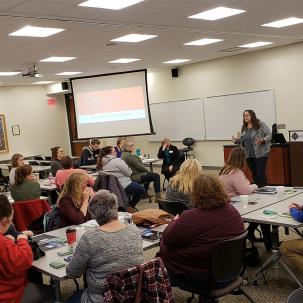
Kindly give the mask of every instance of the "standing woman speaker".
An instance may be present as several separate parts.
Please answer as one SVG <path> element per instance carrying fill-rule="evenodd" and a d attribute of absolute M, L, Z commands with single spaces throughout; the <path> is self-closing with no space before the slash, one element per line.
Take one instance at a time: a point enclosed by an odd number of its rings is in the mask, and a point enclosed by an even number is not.
<path fill-rule="evenodd" d="M 245 150 L 246 162 L 251 172 L 255 184 L 257 184 L 259 188 L 267 185 L 266 170 L 266 164 L 270 150 L 271 132 L 267 125 L 262 121 L 257 118 L 255 112 L 252 110 L 245 110 L 243 114 L 243 123 L 240 136 L 238 138 L 232 137 L 234 143 L 242 145 Z M 264 224 L 260 224 L 261 228 L 265 247 L 267 251 L 270 251 L 272 247 L 272 242 L 270 229 L 270 225 Z M 253 222 L 249 224 L 248 231 L 248 237 L 254 241 L 256 240 L 254 233 L 258 225 L 258 224 Z"/>
<path fill-rule="evenodd" d="M 271 136 L 271 132 L 268 126 L 262 121 L 257 118 L 255 112 L 252 110 L 245 110 L 243 114 L 243 123 L 241 131 L 241 136 L 238 138 L 232 137 L 234 143 L 239 144 L 243 146 L 245 150 L 246 162 L 252 174 L 253 179 L 255 184 L 257 184 L 259 188 L 267 185 L 266 170 L 266 165 L 270 149 Z"/>

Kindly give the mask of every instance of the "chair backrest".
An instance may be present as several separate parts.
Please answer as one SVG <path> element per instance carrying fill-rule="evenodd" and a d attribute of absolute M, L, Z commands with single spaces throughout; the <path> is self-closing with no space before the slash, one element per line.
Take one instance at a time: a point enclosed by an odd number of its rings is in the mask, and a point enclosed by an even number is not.
<path fill-rule="evenodd" d="M 190 147 L 195 142 L 193 138 L 188 137 L 188 138 L 183 139 L 182 143 L 186 146 Z"/>
<path fill-rule="evenodd" d="M 180 164 L 181 165 L 185 160 L 185 155 L 184 151 L 179 149 L 179 160 L 178 160 Z"/>
<path fill-rule="evenodd" d="M 43 199 L 37 199 L 33 200 L 23 201 L 13 203 L 14 213 L 14 217 L 13 221 L 17 229 L 17 230 L 21 231 L 28 230 L 29 227 L 32 223 L 38 219 L 42 218 L 42 222 L 43 220 L 44 214 L 49 211 L 50 211 L 50 207 L 47 201 Z"/>
<path fill-rule="evenodd" d="M 161 199 L 158 200 L 159 206 L 159 208 L 173 215 L 181 214 L 184 210 L 188 210 L 189 208 L 186 204 L 178 201 L 173 201 Z"/>
<path fill-rule="evenodd" d="M 303 288 L 298 288 L 300 289 L 297 289 L 290 294 L 287 300 L 287 303 L 299 303 L 303 302 Z"/>
<path fill-rule="evenodd" d="M 121 298 L 125 302 L 137 303 L 144 302 L 151 302 L 150 299 L 154 302 L 160 302 L 174 303 L 174 300 L 170 283 L 169 282 L 167 271 L 161 259 L 158 257 L 131 268 L 125 269 L 115 273 L 108 277 L 102 284 L 102 293 L 104 297 L 104 303 L 115 302 L 121 302 Z"/>
<path fill-rule="evenodd" d="M 28 161 L 29 165 L 39 165 L 39 162 L 38 161 L 34 161 L 30 160 Z"/>
<path fill-rule="evenodd" d="M 227 283 L 233 280 L 239 276 L 242 272 L 245 266 L 245 250 L 247 234 L 247 231 L 242 234 L 236 237 L 223 241 L 217 245 L 215 247 L 212 251 L 211 258 L 211 270 L 212 278 L 215 283 Z"/>
<path fill-rule="evenodd" d="M 44 214 L 44 218 L 43 222 L 44 228 L 44 232 L 47 232 L 55 230 L 60 228 L 61 226 L 61 221 L 60 210 L 58 206 L 57 205 L 53 205 L 50 211 Z"/>

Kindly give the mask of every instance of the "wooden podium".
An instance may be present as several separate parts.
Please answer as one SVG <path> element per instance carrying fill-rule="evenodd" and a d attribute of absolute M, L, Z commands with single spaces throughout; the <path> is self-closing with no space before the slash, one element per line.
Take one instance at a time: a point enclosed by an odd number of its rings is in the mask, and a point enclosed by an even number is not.
<path fill-rule="evenodd" d="M 303 186 L 303 142 L 290 142 L 290 151 L 291 171 L 291 175 L 292 185 L 295 186 Z"/>
<path fill-rule="evenodd" d="M 293 184 L 291 177 L 290 160 L 290 145 L 287 143 L 283 144 L 273 144 L 270 151 L 266 169 L 267 181 L 268 185 L 299 185 L 297 184 Z M 224 161 L 226 161 L 232 149 L 238 145 L 224 145 Z M 251 174 L 248 167 L 246 165 L 244 172 L 248 179 L 253 182 Z M 303 141 L 302 144 L 302 150 L 301 154 L 302 158 L 301 176 L 303 176 Z M 303 178 L 301 178 L 302 184 L 303 186 Z"/>

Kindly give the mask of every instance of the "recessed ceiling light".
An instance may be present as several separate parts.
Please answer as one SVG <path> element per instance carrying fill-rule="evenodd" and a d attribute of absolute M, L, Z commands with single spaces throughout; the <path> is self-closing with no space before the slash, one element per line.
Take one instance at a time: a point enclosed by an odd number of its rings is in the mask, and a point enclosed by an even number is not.
<path fill-rule="evenodd" d="M 62 72 L 54 75 L 61 76 L 65 76 L 76 75 L 81 73 L 83 72 Z"/>
<path fill-rule="evenodd" d="M 22 73 L 20 72 L 0 72 L 0 76 L 12 76 Z"/>
<path fill-rule="evenodd" d="M 302 18 L 290 17 L 285 19 L 274 21 L 273 22 L 261 25 L 262 26 L 278 28 L 285 27 L 301 23 L 303 22 L 303 20 Z"/>
<path fill-rule="evenodd" d="M 77 57 L 51 57 L 44 59 L 40 60 L 40 62 L 63 62 L 75 59 Z"/>
<path fill-rule="evenodd" d="M 139 34 L 130 34 L 112 40 L 110 41 L 117 42 L 139 42 L 150 39 L 157 37 L 157 35 L 153 35 Z"/>
<path fill-rule="evenodd" d="M 189 18 L 197 19 L 208 20 L 212 21 L 217 20 L 235 15 L 246 12 L 245 10 L 242 10 L 225 7 L 219 7 L 199 13 L 188 17 Z"/>
<path fill-rule="evenodd" d="M 145 0 L 88 0 L 78 5 L 81 6 L 90 7 L 107 9 L 118 10 L 131 6 L 144 1 Z"/>
<path fill-rule="evenodd" d="M 26 26 L 8 35 L 13 36 L 18 36 L 37 37 L 47 37 L 63 31 L 66 29 L 54 28 L 40 27 L 30 26 Z"/>
<path fill-rule="evenodd" d="M 192 41 L 184 44 L 184 45 L 201 46 L 210 44 L 223 41 L 223 39 L 217 39 L 207 38 L 203 38 L 203 39 Z"/>
<path fill-rule="evenodd" d="M 50 84 L 56 82 L 54 81 L 37 81 L 39 82 L 35 82 L 31 84 L 40 85 L 45 85 Z"/>
<path fill-rule="evenodd" d="M 109 63 L 129 63 L 141 60 L 142 59 L 130 58 L 122 58 L 118 59 L 108 62 Z"/>
<path fill-rule="evenodd" d="M 260 41 L 252 43 L 251 43 L 239 46 L 239 47 L 246 48 L 254 48 L 263 46 L 273 44 L 273 42 L 269 42 Z"/>
<path fill-rule="evenodd" d="M 175 59 L 173 60 L 172 60 L 164 62 L 162 63 L 169 64 L 175 64 L 187 62 L 192 60 L 188 59 Z"/>

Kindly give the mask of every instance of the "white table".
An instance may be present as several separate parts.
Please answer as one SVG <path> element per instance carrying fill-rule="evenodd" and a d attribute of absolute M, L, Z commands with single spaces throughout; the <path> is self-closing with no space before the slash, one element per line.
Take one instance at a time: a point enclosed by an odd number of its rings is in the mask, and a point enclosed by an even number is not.
<path fill-rule="evenodd" d="M 153 164 L 157 162 L 162 161 L 161 159 L 155 158 L 143 158 L 142 161 L 143 164 L 147 166 L 148 164 L 150 168 L 150 172 L 153 172 Z"/>
<path fill-rule="evenodd" d="M 293 196 L 281 201 L 274 204 L 269 204 L 265 207 L 242 215 L 243 220 L 249 222 L 254 222 L 262 224 L 268 224 L 272 226 L 272 231 L 271 233 L 273 245 L 272 253 L 271 257 L 266 260 L 255 274 L 253 281 L 257 284 L 257 277 L 259 273 L 263 272 L 266 268 L 275 263 L 279 261 L 284 268 L 292 277 L 301 288 L 302 284 L 287 265 L 281 258 L 280 260 L 281 254 L 279 248 L 279 234 L 278 229 L 280 226 L 288 228 L 293 228 L 302 236 L 297 229 L 303 227 L 303 223 L 298 222 L 291 217 L 287 217 L 282 213 L 289 213 L 288 206 L 292 203 L 296 203 L 303 206 L 303 194 L 302 192 L 297 195 Z M 275 211 L 278 214 L 270 216 L 263 214 L 265 210 Z"/>
<path fill-rule="evenodd" d="M 250 195 L 249 196 L 249 203 L 252 202 L 256 202 L 256 204 L 249 204 L 245 205 L 245 203 L 238 201 L 241 201 L 240 196 L 231 197 L 232 203 L 234 206 L 238 211 L 242 217 L 246 214 L 250 213 L 262 208 L 275 204 L 279 202 L 296 196 L 302 193 L 303 193 L 303 189 L 296 189 L 296 192 L 279 194 L 260 194 L 254 193 Z"/>
<path fill-rule="evenodd" d="M 62 260 L 63 262 L 64 257 L 58 256 L 57 251 L 65 251 L 68 246 L 67 244 L 63 247 L 57 248 L 47 251 L 45 256 L 40 258 L 40 259 L 33 262 L 32 268 L 50 277 L 54 280 L 55 285 L 56 299 L 59 302 L 61 299 L 60 285 L 60 281 L 62 281 L 68 278 L 66 274 L 66 267 L 55 269 L 49 266 L 49 263 L 56 260 Z M 143 240 L 143 251 L 150 249 L 159 245 L 160 240 L 151 241 Z M 66 238 L 66 228 L 62 228 L 57 230 L 46 233 L 45 234 L 51 235 L 63 238 Z M 92 228 L 97 228 L 95 227 L 84 227 L 80 225 L 76 227 L 77 229 L 77 242 L 84 233 Z M 153 230 L 163 231 L 167 225 L 163 225 L 156 228 Z"/>

